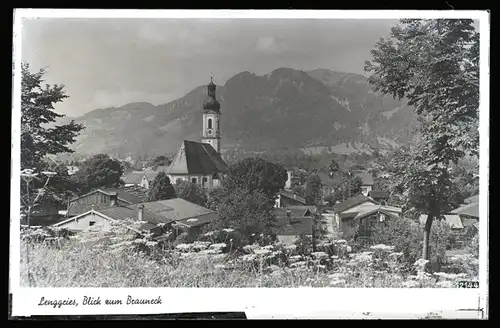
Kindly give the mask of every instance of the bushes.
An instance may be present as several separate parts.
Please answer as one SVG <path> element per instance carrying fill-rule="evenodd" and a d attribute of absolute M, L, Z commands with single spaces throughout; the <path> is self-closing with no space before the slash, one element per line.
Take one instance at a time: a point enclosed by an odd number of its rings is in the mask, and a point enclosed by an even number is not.
<path fill-rule="evenodd" d="M 376 244 L 385 244 L 394 246 L 396 252 L 403 252 L 407 270 L 412 270 L 414 263 L 422 256 L 423 240 L 423 228 L 417 223 L 408 219 L 395 219 L 387 222 L 385 225 L 375 228 L 372 235 L 372 242 Z M 429 246 L 430 246 L 430 266 L 433 271 L 439 271 L 442 266 L 446 263 L 446 259 L 445 252 L 450 248 L 451 242 L 451 231 L 447 224 L 443 222 L 435 221 L 433 223 Z"/>
<path fill-rule="evenodd" d="M 21 256 L 21 281 L 24 286 L 29 275 L 32 287 L 242 287 L 393 287 L 452 287 L 454 282 L 469 277 L 474 279 L 477 275 L 477 262 L 464 255 L 455 261 L 458 269 L 465 268 L 463 263 L 468 263 L 467 272 L 459 271 L 452 273 L 448 270 L 431 275 L 409 275 L 401 269 L 408 264 L 402 252 L 395 252 L 394 246 L 376 245 L 364 251 L 357 252 L 344 240 L 333 240 L 320 243 L 315 253 L 304 242 L 303 249 L 294 245 L 273 244 L 260 246 L 257 235 L 255 244 L 239 247 L 236 252 L 231 251 L 238 238 L 237 232 L 227 229 L 202 236 L 207 240 L 180 244 L 171 249 L 162 249 L 160 245 L 146 236 L 138 236 L 125 229 L 116 229 L 110 232 L 84 232 L 65 240 L 56 249 L 49 244 L 23 238 L 23 243 L 29 247 L 29 263 L 25 256 Z"/>

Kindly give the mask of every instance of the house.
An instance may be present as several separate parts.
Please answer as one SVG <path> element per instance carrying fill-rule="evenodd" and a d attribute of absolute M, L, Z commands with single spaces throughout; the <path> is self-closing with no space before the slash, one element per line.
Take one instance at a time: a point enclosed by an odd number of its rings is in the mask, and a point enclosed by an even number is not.
<path fill-rule="evenodd" d="M 141 186 L 142 181 L 144 176 L 144 171 L 133 171 L 129 173 L 125 175 L 125 176 L 123 179 L 125 186 Z"/>
<path fill-rule="evenodd" d="M 345 182 L 347 178 L 342 176 L 338 174 L 333 176 L 326 172 L 321 171 L 317 173 L 322 183 L 323 196 L 326 196 L 334 193 L 337 187 L 341 185 Z M 353 171 L 352 177 L 357 177 L 361 178 L 362 182 L 361 189 L 363 195 L 368 197 L 368 193 L 372 190 L 374 184 L 374 180 L 372 174 L 367 171 Z"/>
<path fill-rule="evenodd" d="M 66 216 L 71 217 L 79 215 L 89 211 L 94 205 L 94 208 L 107 207 L 115 205 L 129 205 L 141 203 L 145 199 L 132 192 L 115 188 L 104 188 L 102 189 L 97 189 L 71 200 L 68 205 Z"/>
<path fill-rule="evenodd" d="M 458 230 L 467 229 L 475 226 L 479 221 L 479 206 L 478 202 L 472 202 L 479 199 L 473 196 L 474 198 L 471 197 L 470 203 L 468 203 L 457 208 L 444 215 L 441 219 L 445 220 L 447 222 L 451 229 Z M 421 215 L 419 219 L 421 223 L 425 223 L 428 215 Z"/>
<path fill-rule="evenodd" d="M 202 137 L 200 142 L 184 140 L 174 158 L 166 171 L 172 182 L 176 184 L 182 181 L 189 181 L 198 185 L 203 188 L 211 189 L 220 185 L 223 178 L 228 169 L 227 165 L 221 156 L 220 107 L 220 103 L 216 98 L 216 85 L 211 81 L 207 87 L 208 92 L 207 97 L 203 104 L 202 131 Z"/>
<path fill-rule="evenodd" d="M 156 169 L 156 171 L 146 169 L 141 171 L 133 171 L 125 176 L 123 180 L 126 187 L 133 186 L 139 186 L 146 189 L 149 189 L 152 183 L 160 171 Z"/>
<path fill-rule="evenodd" d="M 361 178 L 362 182 L 361 187 L 362 194 L 365 196 L 368 196 L 368 193 L 373 190 L 374 181 L 372 173 L 371 173 L 367 171 L 353 171 L 353 176 Z"/>
<path fill-rule="evenodd" d="M 302 235 L 311 236 L 313 227 L 313 215 L 315 211 L 315 207 L 305 206 L 291 206 L 293 207 L 281 208 L 275 208 L 277 232 L 277 237 L 278 241 L 284 244 L 294 244 L 301 234 Z"/>
<path fill-rule="evenodd" d="M 151 212 L 144 208 L 143 204 L 133 205 L 119 205 L 115 204 L 104 208 L 92 208 L 85 212 L 55 224 L 53 226 L 67 229 L 73 232 L 79 232 L 93 230 L 110 231 L 114 224 L 124 225 L 132 231 L 138 233 L 146 231 L 160 236 L 171 224 L 171 220 Z"/>
<path fill-rule="evenodd" d="M 390 194 L 388 191 L 376 190 L 371 190 L 368 194 L 367 196 L 380 203 L 384 202 L 385 203 L 389 200 Z"/>
<path fill-rule="evenodd" d="M 463 248 L 468 239 L 478 233 L 479 229 L 479 209 L 478 196 L 473 196 L 465 200 L 466 204 L 459 207 L 442 216 L 440 219 L 447 223 L 455 236 L 453 248 Z M 421 224 L 425 224 L 428 215 L 420 215 L 419 220 Z"/>
<path fill-rule="evenodd" d="M 290 191 L 281 190 L 277 195 L 277 197 L 275 201 L 275 207 L 280 207 L 295 206 L 304 206 L 306 205 L 306 201 L 303 197 L 299 196 L 294 193 Z"/>
<path fill-rule="evenodd" d="M 181 198 L 174 198 L 172 199 L 143 203 L 144 207 L 149 211 L 165 218 L 170 222 L 175 222 L 177 226 L 185 228 L 188 233 L 188 241 L 194 241 L 202 231 L 203 227 L 219 219 L 218 214 L 212 210 L 185 200 Z"/>
<path fill-rule="evenodd" d="M 363 195 L 357 195 L 346 200 L 334 206 L 333 211 L 334 222 L 331 222 L 337 230 L 344 238 L 348 238 L 353 233 L 357 230 L 361 230 L 364 234 L 368 234 L 372 226 L 378 222 L 383 222 L 388 219 L 401 217 L 402 213 L 401 208 L 389 206 L 381 205 L 372 199 Z M 329 214 L 331 215 L 331 210 Z"/>
<path fill-rule="evenodd" d="M 152 233 L 158 237 L 167 235 L 174 230 L 182 230 L 174 232 L 174 237 L 183 231 L 187 231 L 188 237 L 188 241 L 194 241 L 201 232 L 203 227 L 212 222 L 219 219 L 218 215 L 213 211 L 180 198 L 173 199 L 129 205 L 125 205 L 114 203 L 99 207 L 91 207 L 91 209 L 81 214 L 65 220 L 53 225 L 59 227 L 63 227 L 75 232 L 84 231 L 90 228 L 104 230 L 108 230 L 112 227 L 112 223 L 124 223 L 132 230 L 137 232 L 146 231 Z M 137 222 L 137 224 L 128 224 L 129 220 Z"/>

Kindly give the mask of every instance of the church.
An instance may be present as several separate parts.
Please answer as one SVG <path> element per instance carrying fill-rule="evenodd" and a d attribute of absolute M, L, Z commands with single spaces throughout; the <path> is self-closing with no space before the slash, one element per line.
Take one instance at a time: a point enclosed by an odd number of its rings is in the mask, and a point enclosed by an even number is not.
<path fill-rule="evenodd" d="M 207 87 L 208 91 L 207 99 L 203 102 L 203 112 L 202 135 L 201 142 L 184 140 L 166 172 L 172 183 L 177 183 L 181 181 L 189 181 L 198 185 L 203 188 L 211 189 L 220 185 L 225 173 L 228 171 L 228 166 L 222 158 L 221 153 L 220 116 L 220 103 L 216 98 L 216 86 L 211 79 Z"/>

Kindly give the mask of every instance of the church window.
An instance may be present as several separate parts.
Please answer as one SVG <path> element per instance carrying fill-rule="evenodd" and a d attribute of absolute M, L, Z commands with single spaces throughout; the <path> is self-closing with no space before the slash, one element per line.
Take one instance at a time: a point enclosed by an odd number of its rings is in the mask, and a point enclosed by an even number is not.
<path fill-rule="evenodd" d="M 208 121 L 208 128 L 211 129 L 212 129 L 212 119 L 209 118 Z"/>

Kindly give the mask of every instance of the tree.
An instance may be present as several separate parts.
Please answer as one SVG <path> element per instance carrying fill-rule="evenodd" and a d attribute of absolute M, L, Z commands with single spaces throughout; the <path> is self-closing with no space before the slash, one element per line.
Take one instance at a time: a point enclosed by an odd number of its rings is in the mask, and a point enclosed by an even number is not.
<path fill-rule="evenodd" d="M 171 159 L 163 155 L 161 155 L 156 157 L 151 161 L 151 165 L 155 171 L 159 166 L 166 166 L 170 165 L 171 161 Z"/>
<path fill-rule="evenodd" d="M 320 204 L 322 199 L 322 184 L 321 180 L 317 174 L 312 174 L 307 178 L 306 185 L 305 197 L 307 205 L 313 205 Z"/>
<path fill-rule="evenodd" d="M 243 244 L 252 243 L 263 233 L 273 238 L 276 234 L 276 217 L 273 211 L 273 206 L 269 203 L 267 194 L 257 190 L 251 192 L 247 189 L 238 189 L 232 190 L 225 187 L 214 188 L 210 193 L 209 202 L 208 206 L 217 212 L 221 220 L 215 223 L 211 228 L 216 229 L 230 228 L 239 231 Z"/>
<path fill-rule="evenodd" d="M 97 154 L 84 161 L 81 168 L 76 174 L 80 184 L 80 193 L 85 193 L 95 188 L 114 187 L 121 185 L 121 180 L 124 170 L 120 161 L 111 158 L 106 154 Z"/>
<path fill-rule="evenodd" d="M 46 193 L 42 198 L 41 202 L 48 203 L 53 203 L 61 207 L 67 206 L 67 201 L 77 196 L 80 186 L 78 179 L 73 175 L 69 175 L 66 165 L 53 163 L 52 165 L 45 165 L 44 170 L 53 172 L 57 173 L 51 179 L 49 184 L 46 187 Z"/>
<path fill-rule="evenodd" d="M 250 157 L 242 160 L 230 167 L 227 177 L 224 179 L 223 184 L 228 188 L 233 190 L 240 189 L 246 189 L 250 194 L 254 191 L 261 191 L 267 195 L 271 203 L 274 203 L 274 200 L 278 191 L 284 187 L 287 180 L 287 172 L 282 166 L 272 163 L 260 158 Z"/>
<path fill-rule="evenodd" d="M 429 260 L 429 240 L 433 220 L 449 210 L 452 191 L 452 178 L 450 172 L 450 164 L 455 163 L 465 155 L 479 156 L 478 116 L 479 100 L 479 34 L 475 31 L 472 20 L 448 19 L 425 20 L 403 19 L 399 25 L 392 28 L 390 38 L 380 40 L 371 52 L 373 59 L 365 63 L 365 71 L 370 73 L 369 82 L 373 85 L 375 90 L 399 99 L 406 98 L 409 106 L 414 107 L 419 119 L 419 139 L 415 139 L 408 150 L 402 150 L 395 160 L 396 178 L 397 185 L 407 192 L 410 206 L 427 215 L 424 231 L 423 258 Z"/>
<path fill-rule="evenodd" d="M 42 86 L 45 70 L 43 69 L 36 73 L 31 73 L 29 64 L 23 63 L 21 69 L 22 78 L 21 87 L 21 169 L 39 169 L 42 164 L 42 160 L 47 154 L 70 153 L 75 152 L 68 147 L 74 142 L 76 137 L 84 127 L 72 121 L 68 124 L 62 125 L 54 125 L 57 119 L 65 116 L 55 112 L 54 105 L 68 98 L 64 90 L 64 85 L 48 85 Z"/>
<path fill-rule="evenodd" d="M 362 187 L 363 182 L 362 178 L 358 176 L 355 176 L 351 178 L 349 182 L 350 193 L 350 197 L 352 197 L 358 195 L 362 192 L 361 185 Z"/>
<path fill-rule="evenodd" d="M 164 171 L 158 173 L 153 182 L 148 192 L 148 197 L 149 201 L 154 201 L 170 199 L 175 197 L 175 192 L 174 188 L 171 183 L 170 179 Z"/>
<path fill-rule="evenodd" d="M 177 196 L 193 203 L 197 204 L 201 206 L 206 206 L 207 201 L 207 197 L 206 190 L 200 187 L 196 184 L 188 181 L 183 181 L 176 186 Z"/>
<path fill-rule="evenodd" d="M 328 170 L 330 174 L 330 176 L 333 176 L 341 172 L 339 164 L 333 159 L 332 160 L 328 167 Z"/>

